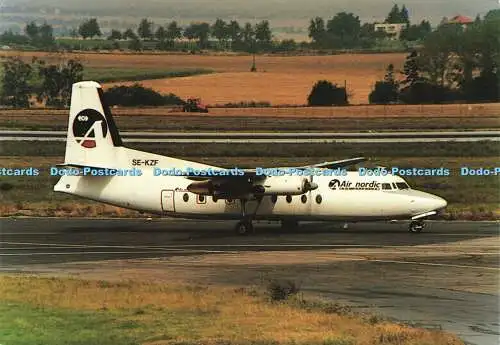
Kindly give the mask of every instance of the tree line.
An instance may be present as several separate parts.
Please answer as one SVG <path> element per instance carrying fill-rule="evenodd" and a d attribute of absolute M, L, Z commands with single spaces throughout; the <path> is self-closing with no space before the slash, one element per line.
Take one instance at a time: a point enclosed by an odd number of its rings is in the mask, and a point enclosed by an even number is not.
<path fill-rule="evenodd" d="M 310 20 L 308 30 L 308 34 L 312 41 L 313 46 L 317 48 L 327 49 L 348 48 L 367 48 L 372 47 L 376 44 L 378 40 L 390 38 L 392 34 L 375 29 L 375 23 L 367 23 L 361 24 L 359 17 L 352 13 L 340 12 L 330 19 L 326 21 L 321 17 L 316 17 Z M 424 20 L 417 24 L 411 25 L 408 9 L 403 5 L 401 9 L 396 3 L 390 11 L 385 19 L 384 24 L 404 24 L 401 34 L 399 39 L 403 41 L 416 41 L 423 40 L 432 30 L 430 22 Z"/>
<path fill-rule="evenodd" d="M 175 21 L 160 25 L 155 24 L 146 17 L 139 22 L 136 30 L 129 28 L 123 31 L 112 29 L 107 37 L 107 49 L 120 49 L 125 47 L 117 42 L 123 40 L 129 41 L 126 48 L 133 50 L 140 50 L 153 47 L 159 50 L 173 50 L 177 47 L 175 43 L 184 40 L 195 42 L 198 49 L 214 49 L 218 48 L 239 51 L 255 52 L 262 51 L 294 51 L 298 49 L 340 49 L 373 48 L 382 40 L 389 38 L 389 34 L 379 30 L 375 30 L 375 23 L 361 23 L 359 17 L 352 13 L 340 12 L 330 19 L 326 20 L 321 17 L 312 18 L 309 23 L 308 34 L 312 42 L 305 42 L 299 43 L 293 40 L 273 40 L 272 30 L 269 21 L 264 20 L 255 24 L 247 23 L 242 24 L 235 20 L 225 21 L 219 18 L 212 23 L 204 22 L 194 22 L 186 26 L 181 26 Z M 39 48 L 57 48 L 53 35 L 53 27 L 46 23 L 39 26 L 34 22 L 30 22 L 25 28 L 25 34 L 16 34 L 11 31 L 4 32 L 0 37 L 0 42 L 4 44 L 30 44 Z M 417 24 L 411 24 L 409 12 L 405 5 L 400 8 L 397 4 L 390 9 L 383 23 L 392 24 L 406 24 L 400 35 L 400 40 L 407 42 L 419 42 L 425 39 L 432 31 L 430 23 L 424 20 Z M 91 39 L 97 37 L 104 37 L 97 18 L 90 18 L 82 22 L 78 27 L 71 30 L 70 35 L 75 38 Z M 66 44 L 60 43 L 58 47 L 67 48 Z M 154 44 L 144 44 L 149 41 Z M 218 46 L 212 43 L 218 41 Z"/>
<path fill-rule="evenodd" d="M 2 62 L 3 73 L 0 80 L 1 85 L 0 100 L 0 104 L 17 108 L 29 108 L 31 104 L 36 101 L 41 102 L 48 106 L 63 107 L 69 105 L 71 93 L 72 84 L 83 80 L 83 73 L 84 67 L 79 61 L 71 59 L 58 64 L 47 64 L 44 60 L 34 57 L 30 63 L 25 62 L 19 57 L 5 57 Z"/>
<path fill-rule="evenodd" d="M 0 105 L 16 108 L 30 108 L 36 101 L 49 107 L 65 108 L 70 105 L 72 86 L 75 83 L 83 80 L 84 65 L 79 61 L 74 59 L 64 60 L 57 64 L 49 64 L 41 59 L 33 58 L 30 63 L 24 61 L 19 57 L 5 57 L 2 62 L 3 75 L 0 80 Z M 181 105 L 185 103 L 182 99 L 171 93 L 164 96 L 150 88 L 145 88 L 138 84 L 131 86 L 115 86 L 103 93 L 109 105 L 134 106 L 145 106 Z"/>
<path fill-rule="evenodd" d="M 138 50 L 142 48 L 142 42 L 147 41 L 157 41 L 157 49 L 164 49 L 174 48 L 175 41 L 185 39 L 192 41 L 196 41 L 199 48 L 204 49 L 210 48 L 209 42 L 210 38 L 216 39 L 223 47 L 229 47 L 234 50 L 245 50 L 250 51 L 268 48 L 272 42 L 272 34 L 269 21 L 264 20 L 253 25 L 248 22 L 241 26 L 238 21 L 232 20 L 228 22 L 218 18 L 213 24 L 202 22 L 192 23 L 183 28 L 175 21 L 168 23 L 164 26 L 158 26 L 144 17 L 140 22 L 136 32 L 129 28 L 122 32 L 113 28 L 107 39 L 112 41 L 123 40 L 131 40 L 129 47 L 134 50 Z M 96 36 L 102 36 L 99 26 L 95 18 L 93 18 L 81 24 L 78 31 L 80 35 L 83 39 L 92 38 Z"/>
<path fill-rule="evenodd" d="M 441 24 L 438 29 L 427 36 L 421 49 L 410 52 L 406 59 L 403 70 L 399 72 L 402 78 L 398 78 L 392 64 L 387 67 L 385 79 L 377 82 L 373 91 L 370 96 L 370 103 L 386 104 L 393 103 L 419 104 L 426 103 L 440 103 L 464 101 L 471 102 L 490 102 L 500 101 L 500 76 L 498 71 L 500 64 L 500 10 L 492 10 L 482 19 L 478 19 L 465 29 L 462 25 L 446 23 Z"/>

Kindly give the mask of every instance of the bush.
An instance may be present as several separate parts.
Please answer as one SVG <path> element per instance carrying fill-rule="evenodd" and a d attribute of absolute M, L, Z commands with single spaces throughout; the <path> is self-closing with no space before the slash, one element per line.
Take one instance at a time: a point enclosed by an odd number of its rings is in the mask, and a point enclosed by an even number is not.
<path fill-rule="evenodd" d="M 288 299 L 289 297 L 298 293 L 300 289 L 293 281 L 289 280 L 280 281 L 276 280 L 272 280 L 267 287 L 267 292 L 269 296 L 272 301 L 282 301 Z"/>
<path fill-rule="evenodd" d="M 372 104 L 389 104 L 397 102 L 399 94 L 398 88 L 397 84 L 391 82 L 381 81 L 377 81 L 375 85 L 375 89 L 370 93 L 369 98 L 369 102 Z"/>
<path fill-rule="evenodd" d="M 400 95 L 400 99 L 403 103 L 410 104 L 435 104 L 452 102 L 463 98 L 463 95 L 457 90 L 453 90 L 445 86 L 435 85 L 423 80 L 401 90 Z"/>
<path fill-rule="evenodd" d="M 490 73 L 488 74 L 482 74 L 474 79 L 468 83 L 464 85 L 464 89 L 466 100 L 470 102 L 500 102 L 500 96 L 499 81 L 500 75 L 497 73 Z"/>
<path fill-rule="evenodd" d="M 111 88 L 104 93 L 105 99 L 110 106 L 116 105 L 127 106 L 152 106 L 175 105 L 182 105 L 185 103 L 181 98 L 171 93 L 167 95 L 163 95 L 150 88 L 146 88 L 137 83 L 132 86 L 118 86 Z"/>
<path fill-rule="evenodd" d="M 14 187 L 11 183 L 5 182 L 0 184 L 0 190 L 5 192 L 6 191 L 12 190 Z"/>
<path fill-rule="evenodd" d="M 308 106 L 328 106 L 335 105 L 342 106 L 348 104 L 348 96 L 345 88 L 338 86 L 326 80 L 321 80 L 316 83 L 313 87 L 311 92 L 308 98 Z"/>

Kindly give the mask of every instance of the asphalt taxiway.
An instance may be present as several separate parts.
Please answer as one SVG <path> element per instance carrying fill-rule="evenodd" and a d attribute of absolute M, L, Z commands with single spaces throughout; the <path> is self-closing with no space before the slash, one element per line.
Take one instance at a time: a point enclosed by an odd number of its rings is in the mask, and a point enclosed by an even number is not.
<path fill-rule="evenodd" d="M 257 221 L 255 235 L 241 238 L 233 235 L 232 222 L 126 219 L 96 219 L 2 218 L 0 222 L 0 270 L 6 272 L 25 272 L 51 274 L 68 273 L 90 278 L 109 277 L 167 280 L 175 279 L 222 284 L 257 284 L 265 277 L 294 279 L 300 283 L 302 291 L 332 299 L 360 308 L 376 312 L 424 327 L 441 328 L 456 333 L 469 343 L 485 345 L 498 344 L 500 335 L 499 306 L 499 275 L 500 235 L 499 224 L 494 222 L 430 222 L 425 232 L 417 235 L 406 232 L 407 224 L 367 223 L 351 224 L 346 231 L 340 224 L 320 223 L 308 223 L 293 231 L 283 231 L 276 225 Z"/>

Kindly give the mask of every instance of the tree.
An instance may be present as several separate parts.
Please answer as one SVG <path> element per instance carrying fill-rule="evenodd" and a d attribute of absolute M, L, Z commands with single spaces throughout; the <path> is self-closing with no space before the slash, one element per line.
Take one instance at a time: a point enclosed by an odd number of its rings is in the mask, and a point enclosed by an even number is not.
<path fill-rule="evenodd" d="M 32 45 L 40 47 L 48 47 L 54 45 L 55 42 L 53 34 L 53 27 L 45 22 L 41 26 L 37 26 L 37 24 L 32 21 L 26 25 L 25 30 L 26 33 L 29 38 Z"/>
<path fill-rule="evenodd" d="M 80 35 L 81 36 L 85 39 L 89 37 L 92 38 L 95 36 L 102 36 L 102 34 L 98 23 L 96 18 L 92 18 L 88 20 L 83 22 L 79 27 L 78 31 Z"/>
<path fill-rule="evenodd" d="M 140 38 L 144 40 L 150 39 L 153 37 L 152 26 L 152 22 L 147 21 L 147 18 L 143 18 L 140 23 L 137 32 Z"/>
<path fill-rule="evenodd" d="M 233 20 L 228 24 L 228 28 L 227 29 L 229 37 L 233 43 L 241 40 L 241 28 L 238 22 L 234 20 Z"/>
<path fill-rule="evenodd" d="M 57 65 L 46 65 L 45 61 L 41 60 L 37 60 L 38 69 L 38 73 L 42 80 L 40 87 L 37 93 L 37 99 L 40 101 L 45 101 L 46 105 L 50 106 L 63 107 L 69 106 L 71 97 L 72 85 L 75 83 L 83 80 L 83 74 L 84 66 L 77 60 L 71 59 L 64 63 Z"/>
<path fill-rule="evenodd" d="M 410 41 L 415 41 L 424 40 L 432 31 L 431 25 L 429 21 L 424 20 L 418 25 L 414 25 L 408 26 L 402 30 L 400 38 L 401 40 Z"/>
<path fill-rule="evenodd" d="M 375 89 L 370 93 L 369 98 L 369 102 L 373 104 L 389 104 L 397 102 L 399 95 L 399 86 L 397 82 L 394 77 L 394 68 L 393 64 L 389 64 L 387 68 L 385 77 L 383 81 L 377 81 L 375 85 Z"/>
<path fill-rule="evenodd" d="M 211 32 L 214 37 L 218 39 L 221 44 L 224 41 L 229 37 L 229 33 L 227 29 L 227 25 L 225 21 L 221 19 L 217 18 L 217 19 L 211 28 Z"/>
<path fill-rule="evenodd" d="M 166 36 L 168 41 L 172 42 L 176 40 L 176 39 L 180 39 L 182 36 L 182 30 L 178 25 L 176 21 L 172 21 L 172 22 L 168 24 L 167 29 Z"/>
<path fill-rule="evenodd" d="M 405 87 L 411 87 L 417 83 L 423 81 L 423 78 L 421 77 L 420 64 L 418 59 L 419 57 L 417 51 L 412 51 L 407 57 L 404 65 L 404 69 L 402 73 L 406 76 L 402 84 Z"/>
<path fill-rule="evenodd" d="M 269 21 L 265 20 L 263 20 L 255 25 L 255 39 L 260 43 L 264 45 L 271 43 L 272 35 L 269 23 Z"/>
<path fill-rule="evenodd" d="M 308 35 L 313 41 L 314 42 L 320 45 L 324 42 L 326 34 L 326 31 L 324 19 L 320 17 L 316 17 L 312 19 L 311 18 L 310 23 L 308 29 L 309 34 Z"/>
<path fill-rule="evenodd" d="M 155 38 L 162 42 L 166 39 L 167 35 L 167 32 L 163 26 L 159 26 L 155 33 Z"/>
<path fill-rule="evenodd" d="M 242 31 L 242 36 L 243 42 L 247 44 L 247 45 L 251 45 L 253 42 L 255 38 L 255 33 L 254 29 L 251 24 L 252 23 L 247 22 L 244 27 Z"/>
<path fill-rule="evenodd" d="M 53 34 L 53 27 L 45 22 L 44 24 L 40 26 L 39 31 L 39 45 L 43 47 L 46 47 L 51 46 L 55 44 L 55 42 Z"/>
<path fill-rule="evenodd" d="M 441 103 L 444 101 L 453 99 L 458 97 L 452 94 L 451 90 L 443 85 L 437 85 L 424 76 L 422 69 L 427 69 L 425 57 L 419 55 L 417 52 L 414 51 L 408 55 L 404 67 L 404 73 L 406 77 L 402 84 L 404 86 L 400 91 L 400 98 L 404 103 L 411 104 L 434 103 Z"/>
<path fill-rule="evenodd" d="M 30 106 L 29 99 L 31 93 L 31 89 L 29 82 L 32 73 L 32 69 L 30 65 L 22 61 L 20 57 L 7 57 L 2 63 L 3 73 L 1 81 L 2 85 L 1 103 L 18 108 L 25 108 Z"/>
<path fill-rule="evenodd" d="M 210 32 L 210 24 L 203 22 L 201 23 L 192 23 L 186 28 L 184 33 L 185 37 L 191 40 L 198 40 L 198 44 L 199 48 L 205 48 L 208 43 L 208 39 Z"/>
<path fill-rule="evenodd" d="M 337 39 L 342 47 L 349 47 L 355 45 L 359 37 L 361 29 L 361 23 L 359 17 L 354 15 L 353 13 L 340 12 L 337 15 L 327 22 L 327 32 L 330 38 Z"/>
<path fill-rule="evenodd" d="M 128 28 L 129 29 L 126 29 L 122 36 L 122 38 L 127 40 L 129 39 L 134 40 L 138 39 L 137 35 L 135 33 L 132 29 Z"/>
<path fill-rule="evenodd" d="M 35 22 L 33 21 L 29 23 L 28 23 L 25 28 L 26 35 L 28 36 L 32 43 L 36 42 L 36 41 L 38 38 L 39 32 L 39 28 Z"/>
<path fill-rule="evenodd" d="M 108 40 L 121 40 L 123 38 L 122 33 L 118 30 L 112 29 L 110 36 L 109 35 Z"/>
<path fill-rule="evenodd" d="M 345 88 L 337 86 L 326 80 L 321 80 L 314 85 L 310 94 L 308 97 L 308 106 L 327 106 L 336 105 L 340 106 L 348 104 L 348 98 L 347 93 Z"/>
<path fill-rule="evenodd" d="M 1 34 L 0 35 L 0 43 L 3 44 L 9 45 L 10 44 L 27 44 L 31 41 L 30 40 L 27 36 L 19 34 L 14 33 L 12 30 L 8 30 Z"/>
<path fill-rule="evenodd" d="M 402 8 L 402 10 L 401 8 L 399 19 L 402 20 L 398 23 L 405 23 L 409 25 L 410 23 L 409 14 L 408 10 L 404 4 Z"/>
<path fill-rule="evenodd" d="M 403 23 L 401 16 L 401 12 L 398 5 L 396 3 L 392 8 L 385 20 L 385 24 L 386 23 L 392 24 Z"/>
<path fill-rule="evenodd" d="M 450 70 L 459 51 L 464 50 L 459 46 L 462 44 L 464 31 L 461 26 L 453 25 L 445 25 L 428 35 L 424 43 L 424 47 L 421 52 L 420 57 L 420 63 L 421 71 L 427 75 L 431 84 L 444 87 L 448 81 L 453 82 L 446 76 L 450 74 Z"/>

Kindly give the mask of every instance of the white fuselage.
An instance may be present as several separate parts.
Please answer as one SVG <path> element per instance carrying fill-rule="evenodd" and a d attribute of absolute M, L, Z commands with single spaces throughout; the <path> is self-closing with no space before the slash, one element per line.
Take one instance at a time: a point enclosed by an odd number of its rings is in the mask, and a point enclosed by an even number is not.
<path fill-rule="evenodd" d="M 216 167 L 129 149 L 124 147 L 116 147 L 111 168 L 130 169 L 136 168 L 142 171 L 142 176 L 63 176 L 55 186 L 54 190 L 130 209 L 176 217 L 199 219 L 242 219 L 242 204 L 240 200 L 222 199 L 190 193 L 187 188 L 193 181 L 181 176 L 153 176 L 153 168 L 168 169 L 172 168 L 185 169 L 189 167 L 203 169 Z M 436 196 L 404 187 L 404 180 L 397 176 L 359 176 L 358 172 L 348 172 L 347 176 L 313 176 L 318 188 L 300 195 L 264 196 L 260 203 L 253 197 L 246 202 L 245 214 L 255 214 L 255 219 L 274 220 L 292 219 L 301 220 L 379 220 L 406 219 L 446 207 L 446 200 Z M 398 182 L 403 189 L 395 188 Z"/>

